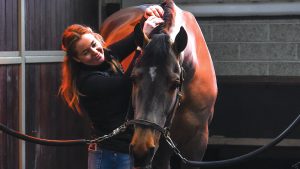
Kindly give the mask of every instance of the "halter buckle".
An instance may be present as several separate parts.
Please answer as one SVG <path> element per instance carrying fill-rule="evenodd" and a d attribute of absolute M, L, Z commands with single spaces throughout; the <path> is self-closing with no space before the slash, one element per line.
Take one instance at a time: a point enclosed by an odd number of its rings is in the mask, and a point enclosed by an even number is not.
<path fill-rule="evenodd" d="M 164 129 L 164 133 L 163 133 L 166 138 L 169 137 L 170 137 L 170 128 L 169 127 L 165 127 Z"/>

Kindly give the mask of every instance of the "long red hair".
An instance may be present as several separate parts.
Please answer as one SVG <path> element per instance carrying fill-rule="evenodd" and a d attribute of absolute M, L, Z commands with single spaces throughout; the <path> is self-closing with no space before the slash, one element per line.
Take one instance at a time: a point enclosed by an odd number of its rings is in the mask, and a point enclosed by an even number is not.
<path fill-rule="evenodd" d="M 82 110 L 79 104 L 79 97 L 80 93 L 78 90 L 76 83 L 77 77 L 80 69 L 79 68 L 79 63 L 73 59 L 77 57 L 77 53 L 75 49 L 76 45 L 76 43 L 80 40 L 82 35 L 89 33 L 94 35 L 98 41 L 99 40 L 102 44 L 103 45 L 104 43 L 102 37 L 98 34 L 93 32 L 91 28 L 89 27 L 77 24 L 73 24 L 66 28 L 62 36 L 62 48 L 66 53 L 62 66 L 62 79 L 61 84 L 59 89 L 59 93 L 67 103 L 69 107 L 73 110 L 79 112 L 77 113 L 82 113 Z"/>

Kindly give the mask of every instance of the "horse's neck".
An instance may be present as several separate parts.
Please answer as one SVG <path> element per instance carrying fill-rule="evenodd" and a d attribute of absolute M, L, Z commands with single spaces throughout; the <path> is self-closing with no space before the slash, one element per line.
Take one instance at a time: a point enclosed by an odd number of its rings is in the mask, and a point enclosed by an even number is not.
<path fill-rule="evenodd" d="M 195 38 L 193 36 L 189 36 L 188 39 L 188 44 L 185 50 L 182 52 L 181 57 L 182 65 L 184 68 L 188 77 L 186 77 L 186 80 L 188 80 L 192 79 L 193 76 L 195 71 L 195 64 L 197 64 L 197 58 L 192 54 L 194 49 L 193 44 L 192 42 L 195 41 L 191 38 Z M 179 31 L 181 26 L 183 26 L 186 30 L 186 24 L 184 18 L 184 11 L 183 11 L 174 4 L 173 5 L 173 21 L 171 22 L 172 24 L 168 26 L 168 30 L 166 30 L 168 34 L 169 34 L 172 41 L 174 41 L 176 36 L 177 35 Z M 188 32 L 187 32 L 188 34 L 190 33 Z"/>

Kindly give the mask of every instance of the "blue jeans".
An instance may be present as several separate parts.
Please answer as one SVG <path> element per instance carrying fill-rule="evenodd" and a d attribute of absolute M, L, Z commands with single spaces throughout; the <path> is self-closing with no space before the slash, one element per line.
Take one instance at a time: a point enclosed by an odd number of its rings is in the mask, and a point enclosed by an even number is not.
<path fill-rule="evenodd" d="M 95 150 L 89 149 L 88 156 L 88 169 L 130 169 L 132 168 L 132 164 L 131 159 L 129 154 L 120 153 L 105 149 L 99 149 Z"/>

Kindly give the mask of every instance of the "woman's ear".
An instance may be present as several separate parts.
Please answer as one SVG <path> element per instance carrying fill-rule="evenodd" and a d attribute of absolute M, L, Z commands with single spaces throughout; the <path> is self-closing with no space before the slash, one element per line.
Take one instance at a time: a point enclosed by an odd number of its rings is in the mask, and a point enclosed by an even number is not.
<path fill-rule="evenodd" d="M 147 45 L 149 41 L 148 37 L 144 34 L 141 28 L 141 26 L 139 22 L 135 27 L 134 29 L 134 33 L 136 45 L 140 47 L 141 48 L 145 48 L 143 47 Z"/>

